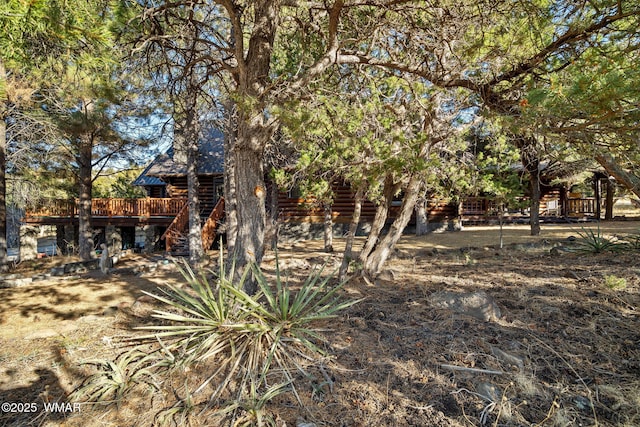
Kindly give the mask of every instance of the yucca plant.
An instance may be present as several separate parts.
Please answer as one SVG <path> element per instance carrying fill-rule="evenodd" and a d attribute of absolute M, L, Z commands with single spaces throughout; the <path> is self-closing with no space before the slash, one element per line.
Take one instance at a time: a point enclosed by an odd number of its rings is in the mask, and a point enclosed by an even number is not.
<path fill-rule="evenodd" d="M 293 292 L 281 275 L 277 266 L 273 287 L 257 265 L 247 269 L 237 283 L 233 281 L 234 271 L 225 271 L 222 254 L 219 261 L 220 269 L 214 284 L 209 282 L 204 274 L 197 275 L 185 263 L 179 267 L 190 286 L 186 289 L 170 286 L 160 295 L 148 294 L 167 305 L 167 309 L 155 311 L 154 317 L 162 320 L 163 324 L 140 327 L 152 333 L 141 338 L 144 340 L 161 340 L 164 355 L 169 354 L 186 365 L 211 361 L 211 373 L 193 393 L 201 392 L 208 384 L 217 383 L 210 400 L 217 400 L 225 390 L 236 389 L 236 401 L 244 401 L 256 390 L 270 390 L 268 383 L 287 383 L 297 397 L 294 385 L 295 372 L 304 372 L 307 365 L 327 355 L 320 346 L 324 340 L 317 322 L 334 317 L 340 312 L 358 301 L 341 301 L 337 294 L 342 285 L 331 286 L 332 276 L 322 277 L 323 268 L 314 270 L 297 291 Z M 257 294 L 249 295 L 243 291 L 243 285 L 251 273 L 259 286 Z M 278 375 L 282 379 L 271 382 L 268 377 Z"/>
<path fill-rule="evenodd" d="M 626 239 L 628 249 L 631 251 L 640 251 L 640 232 L 637 232 L 626 236 L 625 241 Z"/>
<path fill-rule="evenodd" d="M 582 227 L 582 231 L 578 233 L 579 237 L 576 241 L 575 247 L 571 249 L 574 252 L 595 254 L 610 251 L 615 251 L 621 248 L 620 244 L 616 239 L 607 237 L 602 234 L 599 225 L 596 231 Z"/>
<path fill-rule="evenodd" d="M 270 426 L 275 426 L 276 424 L 272 417 L 265 414 L 265 408 L 268 402 L 274 398 L 288 391 L 289 387 L 289 383 L 283 383 L 272 386 L 262 393 L 258 391 L 252 386 L 247 397 L 244 401 L 240 401 L 234 400 L 223 408 L 220 412 L 221 416 L 229 414 L 233 417 L 232 425 L 240 427 L 250 427 L 254 426 L 261 427 L 265 425 Z"/>
<path fill-rule="evenodd" d="M 145 353 L 135 348 L 118 356 L 115 361 L 99 359 L 83 362 L 83 365 L 93 365 L 97 371 L 85 379 L 81 384 L 72 394 L 74 399 L 95 403 L 109 404 L 114 403 L 119 404 L 127 392 L 136 384 L 146 384 L 157 390 L 158 386 L 153 373 L 153 367 L 155 360 L 154 356 Z"/>

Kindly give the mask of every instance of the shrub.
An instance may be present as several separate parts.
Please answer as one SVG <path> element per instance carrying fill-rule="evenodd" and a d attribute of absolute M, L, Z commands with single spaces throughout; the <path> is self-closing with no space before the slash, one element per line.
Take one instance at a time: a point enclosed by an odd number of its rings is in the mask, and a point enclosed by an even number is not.
<path fill-rule="evenodd" d="M 614 276 L 616 275 L 607 275 L 605 276 L 604 277 L 605 281 L 604 283 L 607 288 L 614 290 L 621 290 L 626 288 L 627 286 L 627 282 L 625 278 Z"/>
<path fill-rule="evenodd" d="M 277 259 L 275 279 L 272 285 L 260 269 L 255 265 L 245 271 L 239 281 L 234 282 L 234 268 L 227 272 L 221 254 L 217 278 L 211 284 L 204 273 L 196 274 L 186 263 L 178 266 L 189 286 L 184 288 L 172 286 L 160 290 L 162 295 L 148 294 L 164 304 L 165 309 L 153 311 L 161 323 L 137 328 L 147 331 L 146 335 L 134 339 L 140 349 L 145 344 L 156 343 L 152 354 L 146 356 L 155 360 L 150 364 L 145 363 L 143 369 L 158 372 L 168 372 L 177 367 L 185 368 L 206 363 L 208 377 L 201 380 L 192 394 L 197 394 L 212 384 L 209 404 L 218 405 L 228 398 L 231 403 L 222 406 L 221 413 L 240 413 L 259 424 L 263 422 L 262 410 L 267 402 L 279 394 L 290 391 L 300 400 L 294 384 L 297 378 L 314 379 L 308 368 L 328 356 L 323 347 L 325 341 L 318 323 L 336 316 L 338 312 L 359 301 L 341 301 L 337 293 L 343 285 L 331 286 L 333 275 L 322 278 L 323 268 L 313 270 L 297 292 L 293 291 L 280 274 Z M 104 373 L 89 380 L 78 392 L 88 397 L 99 399 L 112 393 L 93 391 L 104 379 Z M 243 285 L 251 273 L 259 286 L 257 294 L 249 295 L 243 291 Z M 125 391 L 117 387 L 117 394 L 121 396 Z"/>
<path fill-rule="evenodd" d="M 578 232 L 579 236 L 572 251 L 580 253 L 589 253 L 593 254 L 606 252 L 609 251 L 615 251 L 622 249 L 622 245 L 614 238 L 606 237 L 601 233 L 599 225 L 597 230 L 587 229 L 583 227 L 581 232 Z"/>
<path fill-rule="evenodd" d="M 626 236 L 624 240 L 627 242 L 627 246 L 630 251 L 640 251 L 640 232 L 638 232 Z"/>
<path fill-rule="evenodd" d="M 154 376 L 152 367 L 154 363 L 154 358 L 139 349 L 135 348 L 122 354 L 114 361 L 103 359 L 97 359 L 84 362 L 84 365 L 95 366 L 96 372 L 87 378 L 83 382 L 72 394 L 74 400 L 81 399 L 93 403 L 109 404 L 114 403 L 119 405 L 126 394 L 134 385 L 145 384 L 153 388 L 158 389 Z"/>

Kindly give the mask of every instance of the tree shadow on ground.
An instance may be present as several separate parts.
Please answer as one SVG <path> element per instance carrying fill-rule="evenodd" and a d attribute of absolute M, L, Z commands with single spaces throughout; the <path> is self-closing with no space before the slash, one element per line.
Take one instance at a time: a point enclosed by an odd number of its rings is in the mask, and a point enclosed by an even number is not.
<path fill-rule="evenodd" d="M 69 403 L 67 394 L 60 383 L 58 376 L 50 369 L 39 367 L 32 372 L 39 377 L 28 385 L 16 387 L 0 391 L 0 401 L 3 405 L 0 415 L 0 425 L 8 427 L 39 426 L 46 420 L 51 421 L 62 421 L 72 414 L 72 410 L 65 404 Z M 59 406 L 64 403 L 64 407 Z"/>
<path fill-rule="evenodd" d="M 9 322 L 8 313 L 19 311 L 19 316 L 24 319 L 28 319 L 35 323 L 42 321 L 45 327 L 47 320 L 76 320 L 81 317 L 89 315 L 101 315 L 113 310 L 120 303 L 124 301 L 131 303 L 143 294 L 143 290 L 150 291 L 156 289 L 158 284 L 125 268 L 113 269 L 113 274 L 105 275 L 98 271 L 91 271 L 79 275 L 34 282 L 25 286 L 17 288 L 0 289 L 0 325 Z"/>

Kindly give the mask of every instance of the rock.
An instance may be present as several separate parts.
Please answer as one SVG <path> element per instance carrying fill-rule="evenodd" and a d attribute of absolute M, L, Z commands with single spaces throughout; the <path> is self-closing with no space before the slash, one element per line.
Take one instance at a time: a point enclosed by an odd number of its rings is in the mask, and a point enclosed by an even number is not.
<path fill-rule="evenodd" d="M 64 265 L 64 274 L 77 273 L 85 273 L 91 269 L 99 269 L 99 259 L 94 259 L 92 260 L 70 263 Z"/>
<path fill-rule="evenodd" d="M 30 277 L 21 277 L 17 278 L 4 278 L 6 279 L 0 281 L 0 288 L 10 288 L 21 287 L 32 283 L 33 279 Z"/>
<path fill-rule="evenodd" d="M 464 314 L 485 321 L 495 321 L 501 317 L 501 311 L 494 299 L 482 291 L 467 293 L 461 293 L 442 291 L 432 294 L 429 298 L 431 305 L 437 308 L 448 309 L 458 313 Z"/>
<path fill-rule="evenodd" d="M 554 256 L 557 256 L 565 253 L 570 252 L 570 249 L 566 247 L 562 246 L 556 246 L 550 249 L 550 254 Z"/>
<path fill-rule="evenodd" d="M 583 396 L 578 395 L 573 397 L 573 401 L 578 409 L 587 411 L 588 410 L 592 410 L 592 404 L 591 400 Z"/>
<path fill-rule="evenodd" d="M 99 266 L 99 259 L 95 259 L 91 260 L 69 263 L 59 266 L 51 268 L 50 274 L 53 276 L 61 276 L 74 273 L 85 273 L 89 270 L 96 270 Z"/>
<path fill-rule="evenodd" d="M 65 269 L 64 265 L 60 266 L 59 266 L 51 268 L 50 273 L 53 276 L 60 276 L 64 275 L 65 271 L 63 270 Z"/>
<path fill-rule="evenodd" d="M 139 274 L 140 270 L 138 267 L 124 267 L 120 268 L 113 268 L 109 269 L 109 273 L 115 275 L 131 275 L 133 276 Z"/>

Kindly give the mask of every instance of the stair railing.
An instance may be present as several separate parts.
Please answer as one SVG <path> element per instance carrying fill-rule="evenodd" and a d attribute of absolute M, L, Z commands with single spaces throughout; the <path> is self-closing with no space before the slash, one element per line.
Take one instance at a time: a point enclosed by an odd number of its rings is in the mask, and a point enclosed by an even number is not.
<path fill-rule="evenodd" d="M 216 231 L 218 224 L 219 220 L 224 216 L 224 198 L 220 197 L 214 208 L 207 219 L 203 225 L 202 230 L 202 240 L 203 248 L 206 250 L 210 248 L 214 241 L 216 236 Z"/>
<path fill-rule="evenodd" d="M 184 205 L 180 210 L 169 226 L 160 238 L 165 240 L 166 251 L 170 252 L 173 245 L 178 239 L 182 235 L 184 234 L 188 227 L 189 219 L 189 214 L 188 204 L 186 201 Z"/>

